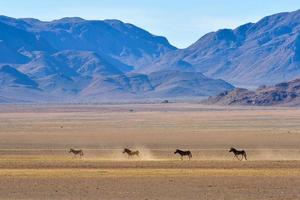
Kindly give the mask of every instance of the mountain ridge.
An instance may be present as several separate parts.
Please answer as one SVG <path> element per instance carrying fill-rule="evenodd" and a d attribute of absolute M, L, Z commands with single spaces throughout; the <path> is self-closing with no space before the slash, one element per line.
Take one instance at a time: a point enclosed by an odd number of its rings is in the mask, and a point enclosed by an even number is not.
<path fill-rule="evenodd" d="M 18 19 L 4 16 L 0 16 L 0 67 L 4 68 L 0 73 L 2 81 L 0 86 L 3 98 L 16 100 L 23 99 L 21 94 L 28 95 L 25 101 L 60 101 L 93 100 L 121 98 L 163 98 L 203 96 L 213 96 L 225 90 L 231 90 L 235 88 L 232 84 L 239 86 L 244 85 L 251 87 L 256 87 L 263 84 L 270 85 L 280 82 L 286 82 L 300 76 L 300 10 L 292 12 L 286 12 L 267 16 L 255 23 L 248 23 L 233 29 L 221 29 L 217 31 L 208 33 L 185 49 L 179 49 L 170 44 L 165 37 L 155 35 L 132 24 L 113 19 L 105 20 L 87 20 L 77 17 L 70 17 L 49 21 L 42 21 L 32 18 L 24 18 Z M 243 90 L 237 90 L 234 92 L 243 93 Z M 38 98 L 31 97 L 34 93 Z"/>
<path fill-rule="evenodd" d="M 196 71 L 200 72 L 209 77 L 214 78 L 220 78 L 233 84 L 238 85 L 247 85 L 251 87 L 256 87 L 263 84 L 270 85 L 283 81 L 287 81 L 296 78 L 300 75 L 300 10 L 281 13 L 265 17 L 256 23 L 248 23 L 240 26 L 234 29 L 221 29 L 217 31 L 206 34 L 193 44 L 185 49 L 169 52 L 156 61 L 151 68 L 147 67 L 139 72 L 155 71 L 155 68 L 168 68 L 168 63 L 176 63 L 176 61 L 183 61 L 193 66 Z"/>
<path fill-rule="evenodd" d="M 272 105 L 281 106 L 300 106 L 300 78 L 291 81 L 279 83 L 275 85 L 271 86 L 262 86 L 253 91 L 248 89 L 240 88 L 235 88 L 234 90 L 230 91 L 223 92 L 218 95 L 213 97 L 209 97 L 209 98 L 203 101 L 203 103 L 208 104 L 227 105 L 231 105 L 235 106 L 239 105 L 264 106 L 274 106 Z"/>
<path fill-rule="evenodd" d="M 2 84 L 1 93 L 7 99 L 13 99 L 13 103 L 19 100 L 23 102 L 83 102 L 95 102 L 105 99 L 115 99 L 156 98 L 188 96 L 204 96 L 211 95 L 234 87 L 223 81 L 204 77 L 200 72 L 195 76 L 192 69 L 189 75 L 184 74 L 180 68 L 175 68 L 161 71 L 161 73 L 172 70 L 172 75 L 167 78 L 155 73 L 151 74 L 137 73 L 138 69 L 151 64 L 162 55 L 177 48 L 171 45 L 166 38 L 154 35 L 140 28 L 128 23 L 124 23 L 118 20 L 86 20 L 79 18 L 64 18 L 47 22 L 31 18 L 16 19 L 0 15 L 0 50 L 3 50 L 2 59 L 0 55 L 0 64 L 15 70 L 15 76 L 10 75 L 12 80 L 17 79 L 16 74 L 26 77 L 28 82 L 36 83 L 35 87 L 25 87 L 21 84 Z M 194 68 L 188 64 L 181 62 L 182 66 L 186 68 Z M 157 81 L 162 83 L 154 87 Z M 164 79 L 169 82 L 164 84 Z M 197 87 L 201 88 L 201 92 Z"/>

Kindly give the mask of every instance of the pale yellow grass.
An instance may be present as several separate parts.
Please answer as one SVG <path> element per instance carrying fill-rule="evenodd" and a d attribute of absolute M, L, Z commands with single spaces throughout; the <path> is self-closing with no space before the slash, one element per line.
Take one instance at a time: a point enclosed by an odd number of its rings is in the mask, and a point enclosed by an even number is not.
<path fill-rule="evenodd" d="M 58 178 L 69 177 L 76 178 L 91 177 L 95 178 L 100 177 L 286 177 L 291 176 L 296 177 L 300 177 L 300 169 L 99 169 L 101 170 L 95 169 L 0 169 L 0 177 L 11 177 L 18 178 L 22 177 L 24 178 L 28 177 L 35 178 L 49 178 L 53 177 Z"/>

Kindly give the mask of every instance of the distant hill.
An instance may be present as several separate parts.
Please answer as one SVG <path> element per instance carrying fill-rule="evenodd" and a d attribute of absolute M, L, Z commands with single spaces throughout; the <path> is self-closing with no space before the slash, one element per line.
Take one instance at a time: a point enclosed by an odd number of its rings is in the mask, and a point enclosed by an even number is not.
<path fill-rule="evenodd" d="M 38 84 L 26 75 L 11 67 L 7 65 L 0 67 L 0 88 L 7 87 L 22 87 L 33 88 L 33 89 L 38 87 Z"/>
<path fill-rule="evenodd" d="M 46 22 L 31 18 L 17 19 L 4 16 L 0 16 L 0 84 L 1 102 L 90 102 L 131 99 L 177 97 L 205 96 L 213 95 L 225 90 L 233 89 L 233 86 L 224 81 L 206 77 L 200 72 L 195 73 L 194 67 L 183 61 L 172 63 L 169 68 L 151 73 L 140 73 L 139 70 L 151 65 L 162 56 L 169 52 L 177 50 L 177 48 L 171 45 L 166 38 L 154 35 L 133 25 L 116 20 L 86 20 L 79 18 L 67 18 Z"/>
<path fill-rule="evenodd" d="M 255 23 L 248 23 L 234 29 L 222 29 L 218 31 L 209 33 L 204 36 L 188 48 L 169 52 L 156 61 L 151 65 L 139 69 L 139 72 L 149 73 L 172 68 L 201 72 L 206 76 L 213 78 L 219 78 L 238 86 L 243 86 L 256 87 L 263 84 L 270 85 L 280 82 L 292 80 L 300 76 L 300 11 L 281 13 L 266 17 Z"/>
<path fill-rule="evenodd" d="M 174 70 L 170 70 L 168 71 L 162 71 L 150 73 L 149 76 L 150 81 L 153 87 L 155 87 L 155 92 L 157 97 L 161 96 L 170 97 L 178 97 L 199 96 L 203 96 L 212 95 L 222 91 L 231 90 L 234 88 L 232 85 L 222 80 L 219 80 L 208 78 L 201 73 L 176 71 Z"/>
<path fill-rule="evenodd" d="M 208 104 L 231 105 L 244 105 L 267 106 L 275 105 L 288 106 L 300 106 L 300 79 L 296 79 L 288 82 L 283 82 L 270 87 L 262 86 L 257 89 L 258 90 L 252 91 L 246 89 L 238 88 L 231 91 L 223 92 L 218 95 L 213 97 L 210 97 L 206 100 L 202 102 Z"/>
<path fill-rule="evenodd" d="M 174 46 L 170 45 L 166 38 L 152 35 L 148 32 L 133 25 L 116 20 L 86 20 L 79 18 L 65 18 L 49 22 L 45 22 L 30 18 L 22 19 L 18 19 L 2 16 L 0 19 L 0 39 L 6 44 L 17 51 L 21 48 L 25 51 L 44 51 L 49 53 L 67 50 L 80 51 L 91 51 L 100 54 L 105 54 L 115 58 L 126 64 L 135 66 L 137 68 L 147 64 L 168 51 L 176 49 Z"/>
<path fill-rule="evenodd" d="M 203 96 L 214 96 L 226 90 L 230 91 L 209 101 L 223 104 L 260 105 L 296 105 L 297 91 L 289 86 L 286 90 L 277 86 L 267 87 L 258 91 L 251 91 L 238 88 L 234 90 L 234 85 L 239 87 L 252 88 L 262 85 L 273 85 L 279 82 L 286 82 L 294 86 L 298 81 L 289 81 L 300 77 L 300 11 L 281 13 L 265 17 L 256 23 L 248 23 L 233 29 L 222 29 L 215 32 L 208 33 L 186 49 L 178 49 L 170 44 L 166 38 L 154 35 L 136 26 L 116 20 L 85 20 L 77 17 L 60 19 L 48 22 L 30 18 L 16 19 L 0 15 L 0 86 L 1 102 L 90 102 L 131 99 L 158 98 L 183 98 Z"/>

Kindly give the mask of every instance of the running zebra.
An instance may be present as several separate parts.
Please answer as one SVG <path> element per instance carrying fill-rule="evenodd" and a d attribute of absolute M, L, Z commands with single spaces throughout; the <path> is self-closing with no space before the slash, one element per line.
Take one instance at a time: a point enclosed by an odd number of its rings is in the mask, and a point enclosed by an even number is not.
<path fill-rule="evenodd" d="M 138 158 L 139 156 L 139 151 L 133 151 L 127 148 L 126 147 L 123 151 L 123 155 L 125 153 L 127 153 L 128 157 L 128 158 L 132 157 L 136 155 Z"/>
<path fill-rule="evenodd" d="M 229 151 L 230 153 L 231 151 L 234 155 L 234 158 L 236 158 L 240 161 L 244 160 L 243 159 L 243 157 L 246 161 L 247 159 L 247 155 L 245 151 L 243 150 L 238 150 L 232 147 L 231 147 Z M 241 158 L 238 156 L 241 155 Z"/>
<path fill-rule="evenodd" d="M 84 155 L 83 150 L 79 149 L 81 150 L 76 150 L 72 148 L 69 150 L 69 153 L 71 153 L 76 157 L 78 154 L 80 157 L 80 158 Z"/>
<path fill-rule="evenodd" d="M 183 160 L 183 156 L 188 156 L 190 161 L 191 157 L 192 159 L 192 155 L 191 151 L 184 151 L 177 149 L 176 150 L 174 153 L 174 154 L 178 154 L 177 153 L 181 156 L 181 160 Z"/>

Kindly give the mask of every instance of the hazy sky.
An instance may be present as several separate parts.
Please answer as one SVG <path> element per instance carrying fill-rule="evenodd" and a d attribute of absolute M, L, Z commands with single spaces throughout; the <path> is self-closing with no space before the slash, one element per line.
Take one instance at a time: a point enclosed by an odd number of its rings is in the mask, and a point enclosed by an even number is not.
<path fill-rule="evenodd" d="M 292 11 L 300 9 L 300 4 L 299 0 L 0 0 L 0 14 L 18 18 L 23 17 L 31 17 L 43 20 L 50 20 L 64 17 L 77 16 L 87 19 L 119 19 L 126 22 L 132 23 L 149 31 L 154 34 L 166 36 L 172 44 L 178 47 L 185 47 L 193 43 L 203 35 L 208 32 L 217 30 L 221 28 L 233 28 L 244 23 L 250 22 L 254 22 L 267 15 L 285 11 Z"/>

